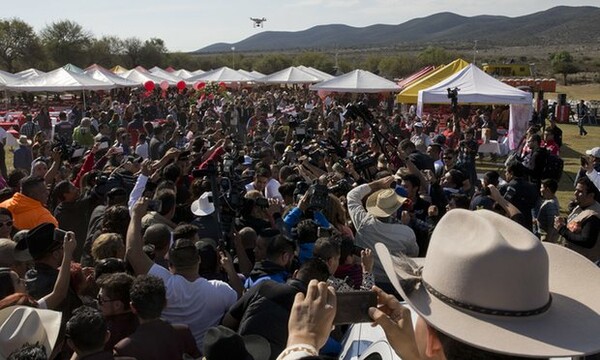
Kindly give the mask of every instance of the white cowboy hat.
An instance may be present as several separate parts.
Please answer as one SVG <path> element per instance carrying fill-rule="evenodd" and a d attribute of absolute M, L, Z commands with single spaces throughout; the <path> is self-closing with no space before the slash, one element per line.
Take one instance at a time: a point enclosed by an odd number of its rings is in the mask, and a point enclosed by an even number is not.
<path fill-rule="evenodd" d="M 19 144 L 22 145 L 31 145 L 32 143 L 32 141 L 28 139 L 26 135 L 20 135 L 18 141 Z"/>
<path fill-rule="evenodd" d="M 568 357 L 600 352 L 600 281 L 600 267 L 578 254 L 558 245 L 540 242 L 531 232 L 508 218 L 487 210 L 471 211 L 456 209 L 449 212 L 441 219 L 432 235 L 427 255 L 424 259 L 413 259 L 391 256 L 385 245 L 378 243 L 375 248 L 386 274 L 397 291 L 426 322 L 436 329 L 463 343 L 496 353 L 534 357 Z"/>
<path fill-rule="evenodd" d="M 59 334 L 61 323 L 62 313 L 56 311 L 39 309 L 26 306 L 11 306 L 4 309 L 0 310 L 0 360 L 4 360 L 8 358 L 11 353 L 19 349 L 26 343 L 33 345 L 37 343 L 44 346 L 47 356 L 50 357 L 57 340 Z"/>
<path fill-rule="evenodd" d="M 366 203 L 366 211 L 376 217 L 388 217 L 395 213 L 398 209 L 402 206 L 406 199 L 396 194 L 396 192 L 392 189 L 384 189 L 375 192 L 368 197 Z"/>
<path fill-rule="evenodd" d="M 212 192 L 204 192 L 200 197 L 191 204 L 191 210 L 194 215 L 199 216 L 206 216 L 212 214 L 215 210 L 214 202 L 212 200 Z"/>

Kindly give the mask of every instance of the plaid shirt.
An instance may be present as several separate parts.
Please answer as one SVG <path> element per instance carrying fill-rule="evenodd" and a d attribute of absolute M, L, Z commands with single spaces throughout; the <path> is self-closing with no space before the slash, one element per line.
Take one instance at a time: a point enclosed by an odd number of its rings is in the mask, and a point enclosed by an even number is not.
<path fill-rule="evenodd" d="M 20 133 L 22 135 L 26 135 L 28 139 L 33 139 L 36 133 L 40 131 L 40 126 L 32 121 L 30 121 L 25 123 L 21 126 Z"/>

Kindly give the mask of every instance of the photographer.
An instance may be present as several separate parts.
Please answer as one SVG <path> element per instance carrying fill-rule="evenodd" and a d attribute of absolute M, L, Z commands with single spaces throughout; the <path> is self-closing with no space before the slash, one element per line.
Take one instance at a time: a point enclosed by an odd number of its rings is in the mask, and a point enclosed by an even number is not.
<path fill-rule="evenodd" d="M 370 183 L 358 186 L 348 193 L 348 210 L 356 231 L 356 245 L 366 248 L 373 248 L 376 242 L 383 242 L 395 252 L 404 254 L 408 256 L 416 256 L 419 252 L 415 234 L 412 229 L 396 220 L 396 212 L 404 204 L 404 198 L 397 195 L 390 185 L 395 179 L 390 176 Z M 385 274 L 380 261 L 376 259 L 374 273 L 376 283 L 389 291 L 394 291 Z M 365 208 L 362 202 L 363 198 L 368 195 Z"/>

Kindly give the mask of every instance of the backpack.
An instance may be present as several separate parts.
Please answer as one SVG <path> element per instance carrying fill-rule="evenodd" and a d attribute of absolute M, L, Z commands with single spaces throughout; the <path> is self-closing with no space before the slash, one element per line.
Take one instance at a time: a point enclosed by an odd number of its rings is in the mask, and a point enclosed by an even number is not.
<path fill-rule="evenodd" d="M 556 180 L 558 183 L 560 180 L 563 172 L 564 166 L 564 161 L 559 156 L 549 153 L 547 155 L 545 164 L 542 173 L 541 179 L 545 179 L 550 178 Z"/>

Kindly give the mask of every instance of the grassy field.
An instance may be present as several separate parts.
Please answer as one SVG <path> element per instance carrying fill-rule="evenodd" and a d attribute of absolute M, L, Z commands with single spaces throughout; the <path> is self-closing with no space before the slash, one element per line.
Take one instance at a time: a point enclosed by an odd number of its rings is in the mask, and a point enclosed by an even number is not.
<path fill-rule="evenodd" d="M 574 180 L 580 168 L 580 157 L 587 150 L 600 145 L 600 126 L 585 126 L 588 133 L 586 137 L 579 136 L 578 127 L 574 124 L 558 124 L 563 131 L 563 145 L 560 151 L 560 155 L 564 161 L 564 170 L 563 175 L 559 184 L 559 190 L 557 194 L 561 208 L 561 212 L 565 213 L 568 202 L 573 198 L 574 186 Z M 499 159 L 495 162 L 483 160 L 477 162 L 477 169 L 479 173 L 494 170 L 500 171 L 498 164 L 504 159 Z"/>
<path fill-rule="evenodd" d="M 592 84 L 576 85 L 566 86 L 557 84 L 557 92 L 555 93 L 549 93 L 544 97 L 551 100 L 556 99 L 556 94 L 559 93 L 566 93 L 568 99 L 577 100 L 583 99 L 587 101 L 592 100 L 600 100 L 600 84 L 596 83 Z"/>

